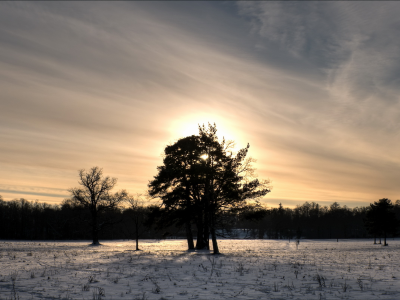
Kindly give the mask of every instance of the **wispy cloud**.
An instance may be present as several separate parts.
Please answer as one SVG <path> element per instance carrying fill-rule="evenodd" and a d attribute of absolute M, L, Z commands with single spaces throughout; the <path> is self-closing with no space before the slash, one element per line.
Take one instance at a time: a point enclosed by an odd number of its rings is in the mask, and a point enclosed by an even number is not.
<path fill-rule="evenodd" d="M 265 200 L 274 205 L 280 201 L 294 204 L 307 200 L 322 201 L 347 201 L 353 205 L 374 200 L 378 197 L 397 197 L 400 160 L 398 156 L 400 107 L 398 94 L 400 62 L 399 17 L 400 5 L 394 2 L 255 2 L 241 1 L 235 4 L 231 2 L 98 2 L 5 2 L 0 4 L 0 88 L 2 92 L 0 118 L 0 175 L 4 180 L 2 190 L 15 190 L 6 197 L 11 198 L 19 191 L 25 196 L 30 187 L 46 187 L 63 190 L 77 184 L 77 169 L 99 165 L 108 174 L 119 178 L 119 188 L 126 188 L 132 192 L 142 192 L 161 162 L 160 154 L 167 143 L 187 134 L 196 133 L 197 123 L 216 122 L 221 134 L 237 141 L 239 148 L 251 143 L 251 155 L 257 158 L 259 175 L 273 179 L 274 190 Z M 43 189 L 37 193 L 63 195 Z M 37 199 L 35 190 L 30 198 Z"/>
<path fill-rule="evenodd" d="M 400 43 L 395 37 L 399 35 L 399 4 L 393 3 L 319 2 L 239 2 L 238 6 L 242 15 L 250 18 L 259 51 L 266 53 L 266 61 L 276 58 L 267 54 L 280 50 L 280 57 L 286 57 L 289 64 L 281 63 L 285 58 L 271 63 L 277 67 L 282 66 L 288 75 L 303 81 L 317 83 L 325 95 L 310 94 L 308 99 L 301 99 L 301 94 L 294 98 L 285 97 L 284 102 L 294 108 L 293 120 L 300 126 L 287 131 L 293 136 L 291 140 L 284 141 L 281 137 L 276 137 L 276 141 L 287 151 L 286 157 L 291 157 L 300 162 L 294 166 L 291 158 L 286 169 L 303 178 L 288 180 L 307 186 L 321 187 L 330 197 L 318 196 L 328 200 L 343 196 L 352 199 L 361 199 L 369 195 L 390 195 L 397 197 L 398 192 L 395 183 L 400 164 L 396 153 L 399 149 L 398 130 L 400 125 L 397 121 L 400 116 L 398 91 Z M 340 186 L 341 193 L 327 193 Z M 298 93 L 300 84 L 289 88 Z M 315 74 L 319 74 L 319 80 L 314 79 Z M 283 163 L 277 167 L 282 169 Z"/>

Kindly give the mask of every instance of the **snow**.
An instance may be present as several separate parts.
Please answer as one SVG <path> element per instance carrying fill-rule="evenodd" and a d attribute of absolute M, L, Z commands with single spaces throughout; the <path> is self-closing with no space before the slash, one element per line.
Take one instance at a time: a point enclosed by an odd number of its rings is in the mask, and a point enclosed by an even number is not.
<path fill-rule="evenodd" d="M 372 240 L 301 240 L 297 250 L 295 241 L 279 240 L 219 240 L 221 255 L 213 255 L 208 251 L 187 252 L 186 240 L 146 240 L 140 242 L 141 251 L 135 251 L 135 241 L 120 241 L 103 241 L 101 246 L 90 246 L 89 241 L 81 242 L 54 242 L 0 241 L 0 299 L 146 299 L 330 299 L 400 299 L 400 240 L 388 240 L 389 246 L 373 245 Z"/>

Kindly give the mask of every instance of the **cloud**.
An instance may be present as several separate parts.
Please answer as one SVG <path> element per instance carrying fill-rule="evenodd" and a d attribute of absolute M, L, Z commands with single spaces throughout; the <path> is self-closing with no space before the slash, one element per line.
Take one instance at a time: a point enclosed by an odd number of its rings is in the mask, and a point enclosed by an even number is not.
<path fill-rule="evenodd" d="M 400 34 L 399 4 L 392 2 L 371 2 L 365 3 L 347 2 L 238 2 L 238 8 L 242 16 L 251 23 L 253 34 L 256 38 L 256 46 L 259 52 L 265 55 L 263 59 L 266 64 L 284 72 L 293 82 L 288 89 L 296 95 L 292 96 L 279 91 L 284 103 L 274 107 L 276 113 L 291 119 L 296 125 L 280 131 L 281 135 L 269 136 L 270 139 L 290 157 L 286 168 L 283 162 L 276 168 L 292 171 L 284 175 L 277 172 L 279 178 L 294 182 L 289 174 L 301 174 L 316 185 L 328 191 L 339 185 L 345 190 L 345 195 L 350 195 L 352 191 L 367 189 L 370 194 L 389 194 L 396 195 L 395 178 L 400 166 L 396 152 L 400 145 L 398 138 L 400 107 L 398 92 L 400 43 L 396 37 Z M 299 94 L 306 86 L 310 87 L 308 93 Z M 296 183 L 303 182 L 306 186 L 306 180 L 298 179 Z M 367 196 L 355 197 L 354 192 L 352 197 L 360 199 Z M 294 160 L 301 163 L 293 165 Z M 319 79 L 313 78 L 317 74 Z"/>
<path fill-rule="evenodd" d="M 343 96 L 358 100 L 373 97 L 379 97 L 383 100 L 399 100 L 397 96 L 400 64 L 397 59 L 400 48 L 400 42 L 396 38 L 400 30 L 398 14 L 400 10 L 400 6 L 393 2 L 371 2 L 365 3 L 341 2 L 237 2 L 242 15 L 251 17 L 253 29 L 261 38 L 258 42 L 266 47 L 274 47 L 285 53 L 302 61 L 307 61 L 326 76 L 327 84 L 333 92 L 340 89 Z"/>
<path fill-rule="evenodd" d="M 394 37 L 398 35 L 398 14 L 400 6 L 396 3 L 298 2 L 253 2 L 241 1 L 236 4 L 229 2 L 120 2 L 116 3 L 40 2 L 0 3 L 0 88 L 2 92 L 0 119 L 0 176 L 7 179 L 5 184 L 16 191 L 26 191 L 33 186 L 65 189 L 76 185 L 77 170 L 97 165 L 104 168 L 104 173 L 119 178 L 119 188 L 126 188 L 132 192 L 143 192 L 161 162 L 160 154 L 165 146 L 184 135 L 196 133 L 197 124 L 216 122 L 221 134 L 236 141 L 240 148 L 251 142 L 250 154 L 258 159 L 259 175 L 273 179 L 275 189 L 266 199 L 322 200 L 327 201 L 349 197 L 356 201 L 381 194 L 386 188 L 392 196 L 399 190 L 394 183 L 400 162 L 397 157 L 400 108 L 398 99 L 399 43 Z"/>

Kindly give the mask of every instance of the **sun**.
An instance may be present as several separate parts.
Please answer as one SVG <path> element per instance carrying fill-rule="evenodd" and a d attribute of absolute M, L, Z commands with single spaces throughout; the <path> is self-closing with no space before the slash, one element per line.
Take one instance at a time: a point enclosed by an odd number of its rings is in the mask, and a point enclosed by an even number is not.
<path fill-rule="evenodd" d="M 176 136 L 177 138 L 189 136 L 193 135 L 197 135 L 199 131 L 199 125 L 202 126 L 203 124 L 207 127 L 208 123 L 217 125 L 217 135 L 221 140 L 223 137 L 228 140 L 235 139 L 234 135 L 229 128 L 228 122 L 221 117 L 213 115 L 204 114 L 193 114 L 189 115 L 185 115 L 179 118 L 174 119 L 171 123 L 170 128 L 171 135 Z"/>
<path fill-rule="evenodd" d="M 198 112 L 194 113 L 186 113 L 171 119 L 168 130 L 170 134 L 170 141 L 176 141 L 181 138 L 193 135 L 199 135 L 199 125 L 201 126 L 204 124 L 207 128 L 208 123 L 217 125 L 217 135 L 219 140 L 225 139 L 225 141 L 233 141 L 234 143 L 231 149 L 229 149 L 235 153 L 241 149 L 241 147 L 245 147 L 249 141 L 243 136 L 241 127 L 238 128 L 237 122 L 233 119 L 229 119 L 221 115 L 210 113 L 205 113 Z M 205 160 L 208 158 L 203 156 L 200 158 Z"/>
<path fill-rule="evenodd" d="M 208 158 L 208 155 L 206 154 L 204 154 L 199 157 L 205 160 Z"/>

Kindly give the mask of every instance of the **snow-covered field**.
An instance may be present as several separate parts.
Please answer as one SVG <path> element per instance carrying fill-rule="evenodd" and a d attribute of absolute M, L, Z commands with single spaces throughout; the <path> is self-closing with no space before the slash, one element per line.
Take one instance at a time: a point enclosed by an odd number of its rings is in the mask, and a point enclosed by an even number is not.
<path fill-rule="evenodd" d="M 96 299 L 232 299 L 400 299 L 400 241 L 389 240 L 389 248 L 371 244 L 373 240 L 301 240 L 297 250 L 295 241 L 271 240 L 220 240 L 219 244 L 222 255 L 214 256 L 207 251 L 191 252 L 186 251 L 186 240 L 147 240 L 140 243 L 142 251 L 134 251 L 134 241 L 122 241 L 102 242 L 102 246 L 95 247 L 89 246 L 89 242 L 52 242 L 0 241 L 0 299 Z"/>

